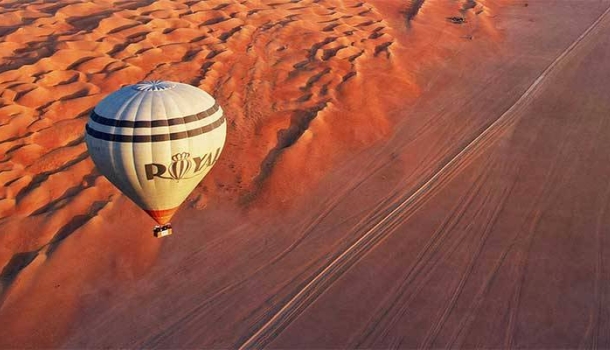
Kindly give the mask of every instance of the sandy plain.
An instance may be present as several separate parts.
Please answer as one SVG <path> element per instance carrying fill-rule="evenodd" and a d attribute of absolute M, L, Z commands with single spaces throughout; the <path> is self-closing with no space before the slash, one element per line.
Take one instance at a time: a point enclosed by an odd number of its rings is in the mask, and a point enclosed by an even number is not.
<path fill-rule="evenodd" d="M 608 265 L 605 259 L 608 190 L 608 113 L 610 0 L 515 1 L 355 1 L 122 1 L 0 2 L 3 13 L 0 74 L 2 170 L 0 257 L 0 344 L 4 347 L 215 347 L 328 348 L 503 347 L 548 348 L 609 347 Z M 167 76 L 205 88 L 219 98 L 230 122 L 228 145 L 221 161 L 173 219 L 177 234 L 166 240 L 153 240 L 150 234 L 151 221 L 96 173 L 81 139 L 88 112 L 103 96 L 123 84 Z M 450 23 L 450 16 L 465 16 L 466 24 Z"/>

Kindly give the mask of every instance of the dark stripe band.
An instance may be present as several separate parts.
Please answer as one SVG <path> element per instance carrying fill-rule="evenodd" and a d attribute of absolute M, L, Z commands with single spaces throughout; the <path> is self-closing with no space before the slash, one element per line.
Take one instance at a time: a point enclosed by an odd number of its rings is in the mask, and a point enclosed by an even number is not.
<path fill-rule="evenodd" d="M 118 127 L 143 128 L 158 127 L 175 125 L 188 123 L 201 120 L 212 115 L 220 109 L 219 105 L 215 103 L 210 109 L 196 114 L 182 117 L 163 120 L 145 121 L 138 121 L 118 120 L 104 117 L 97 114 L 94 109 L 90 115 L 90 119 L 100 124 L 109 126 Z"/>
<path fill-rule="evenodd" d="M 167 134 L 147 135 L 119 135 L 111 134 L 99 131 L 92 128 L 87 124 L 86 127 L 86 131 L 87 135 L 98 139 L 115 142 L 156 142 L 182 139 L 199 135 L 212 131 L 222 125 L 225 121 L 225 117 L 223 115 L 222 117 L 210 124 L 203 126 L 203 127 L 185 131 Z"/>

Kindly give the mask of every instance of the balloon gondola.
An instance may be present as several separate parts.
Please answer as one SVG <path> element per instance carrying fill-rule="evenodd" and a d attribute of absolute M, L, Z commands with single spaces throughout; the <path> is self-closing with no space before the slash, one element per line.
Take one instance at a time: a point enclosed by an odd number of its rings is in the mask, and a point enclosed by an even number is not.
<path fill-rule="evenodd" d="M 205 176 L 217 161 L 223 148 L 226 135 L 226 124 L 222 109 L 210 95 L 198 88 L 187 84 L 165 81 L 147 81 L 124 87 L 104 98 L 93 110 L 86 125 L 85 141 L 91 157 L 99 172 L 158 223 L 153 232 L 156 238 L 172 234 L 170 220 L 180 205 Z"/>
<path fill-rule="evenodd" d="M 164 225 L 156 225 L 153 230 L 153 236 L 159 238 L 171 235 L 173 233 L 173 229 L 170 223 L 168 223 Z"/>

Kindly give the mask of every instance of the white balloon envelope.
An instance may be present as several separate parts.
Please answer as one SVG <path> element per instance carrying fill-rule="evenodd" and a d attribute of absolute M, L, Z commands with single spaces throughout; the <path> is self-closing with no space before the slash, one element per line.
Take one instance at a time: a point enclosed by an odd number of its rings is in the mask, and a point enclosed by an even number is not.
<path fill-rule="evenodd" d="M 124 87 L 109 95 L 94 108 L 87 123 L 85 139 L 91 158 L 100 172 L 123 193 L 144 210 L 163 227 L 156 227 L 155 236 L 162 236 L 172 233 L 168 222 L 180 205 L 216 163 L 222 151 L 226 136 L 226 124 L 222 109 L 211 96 L 202 90 L 187 84 L 165 81 L 147 81 Z"/>

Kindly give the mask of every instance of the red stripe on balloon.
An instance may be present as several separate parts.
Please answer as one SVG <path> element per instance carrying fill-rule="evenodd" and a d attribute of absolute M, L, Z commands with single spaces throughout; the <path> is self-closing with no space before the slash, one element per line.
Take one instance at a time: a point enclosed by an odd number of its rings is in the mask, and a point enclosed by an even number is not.
<path fill-rule="evenodd" d="M 174 214 L 178 209 L 178 207 L 175 207 L 177 208 L 162 210 L 145 210 L 145 212 L 161 225 L 168 223 L 171 219 Z"/>

